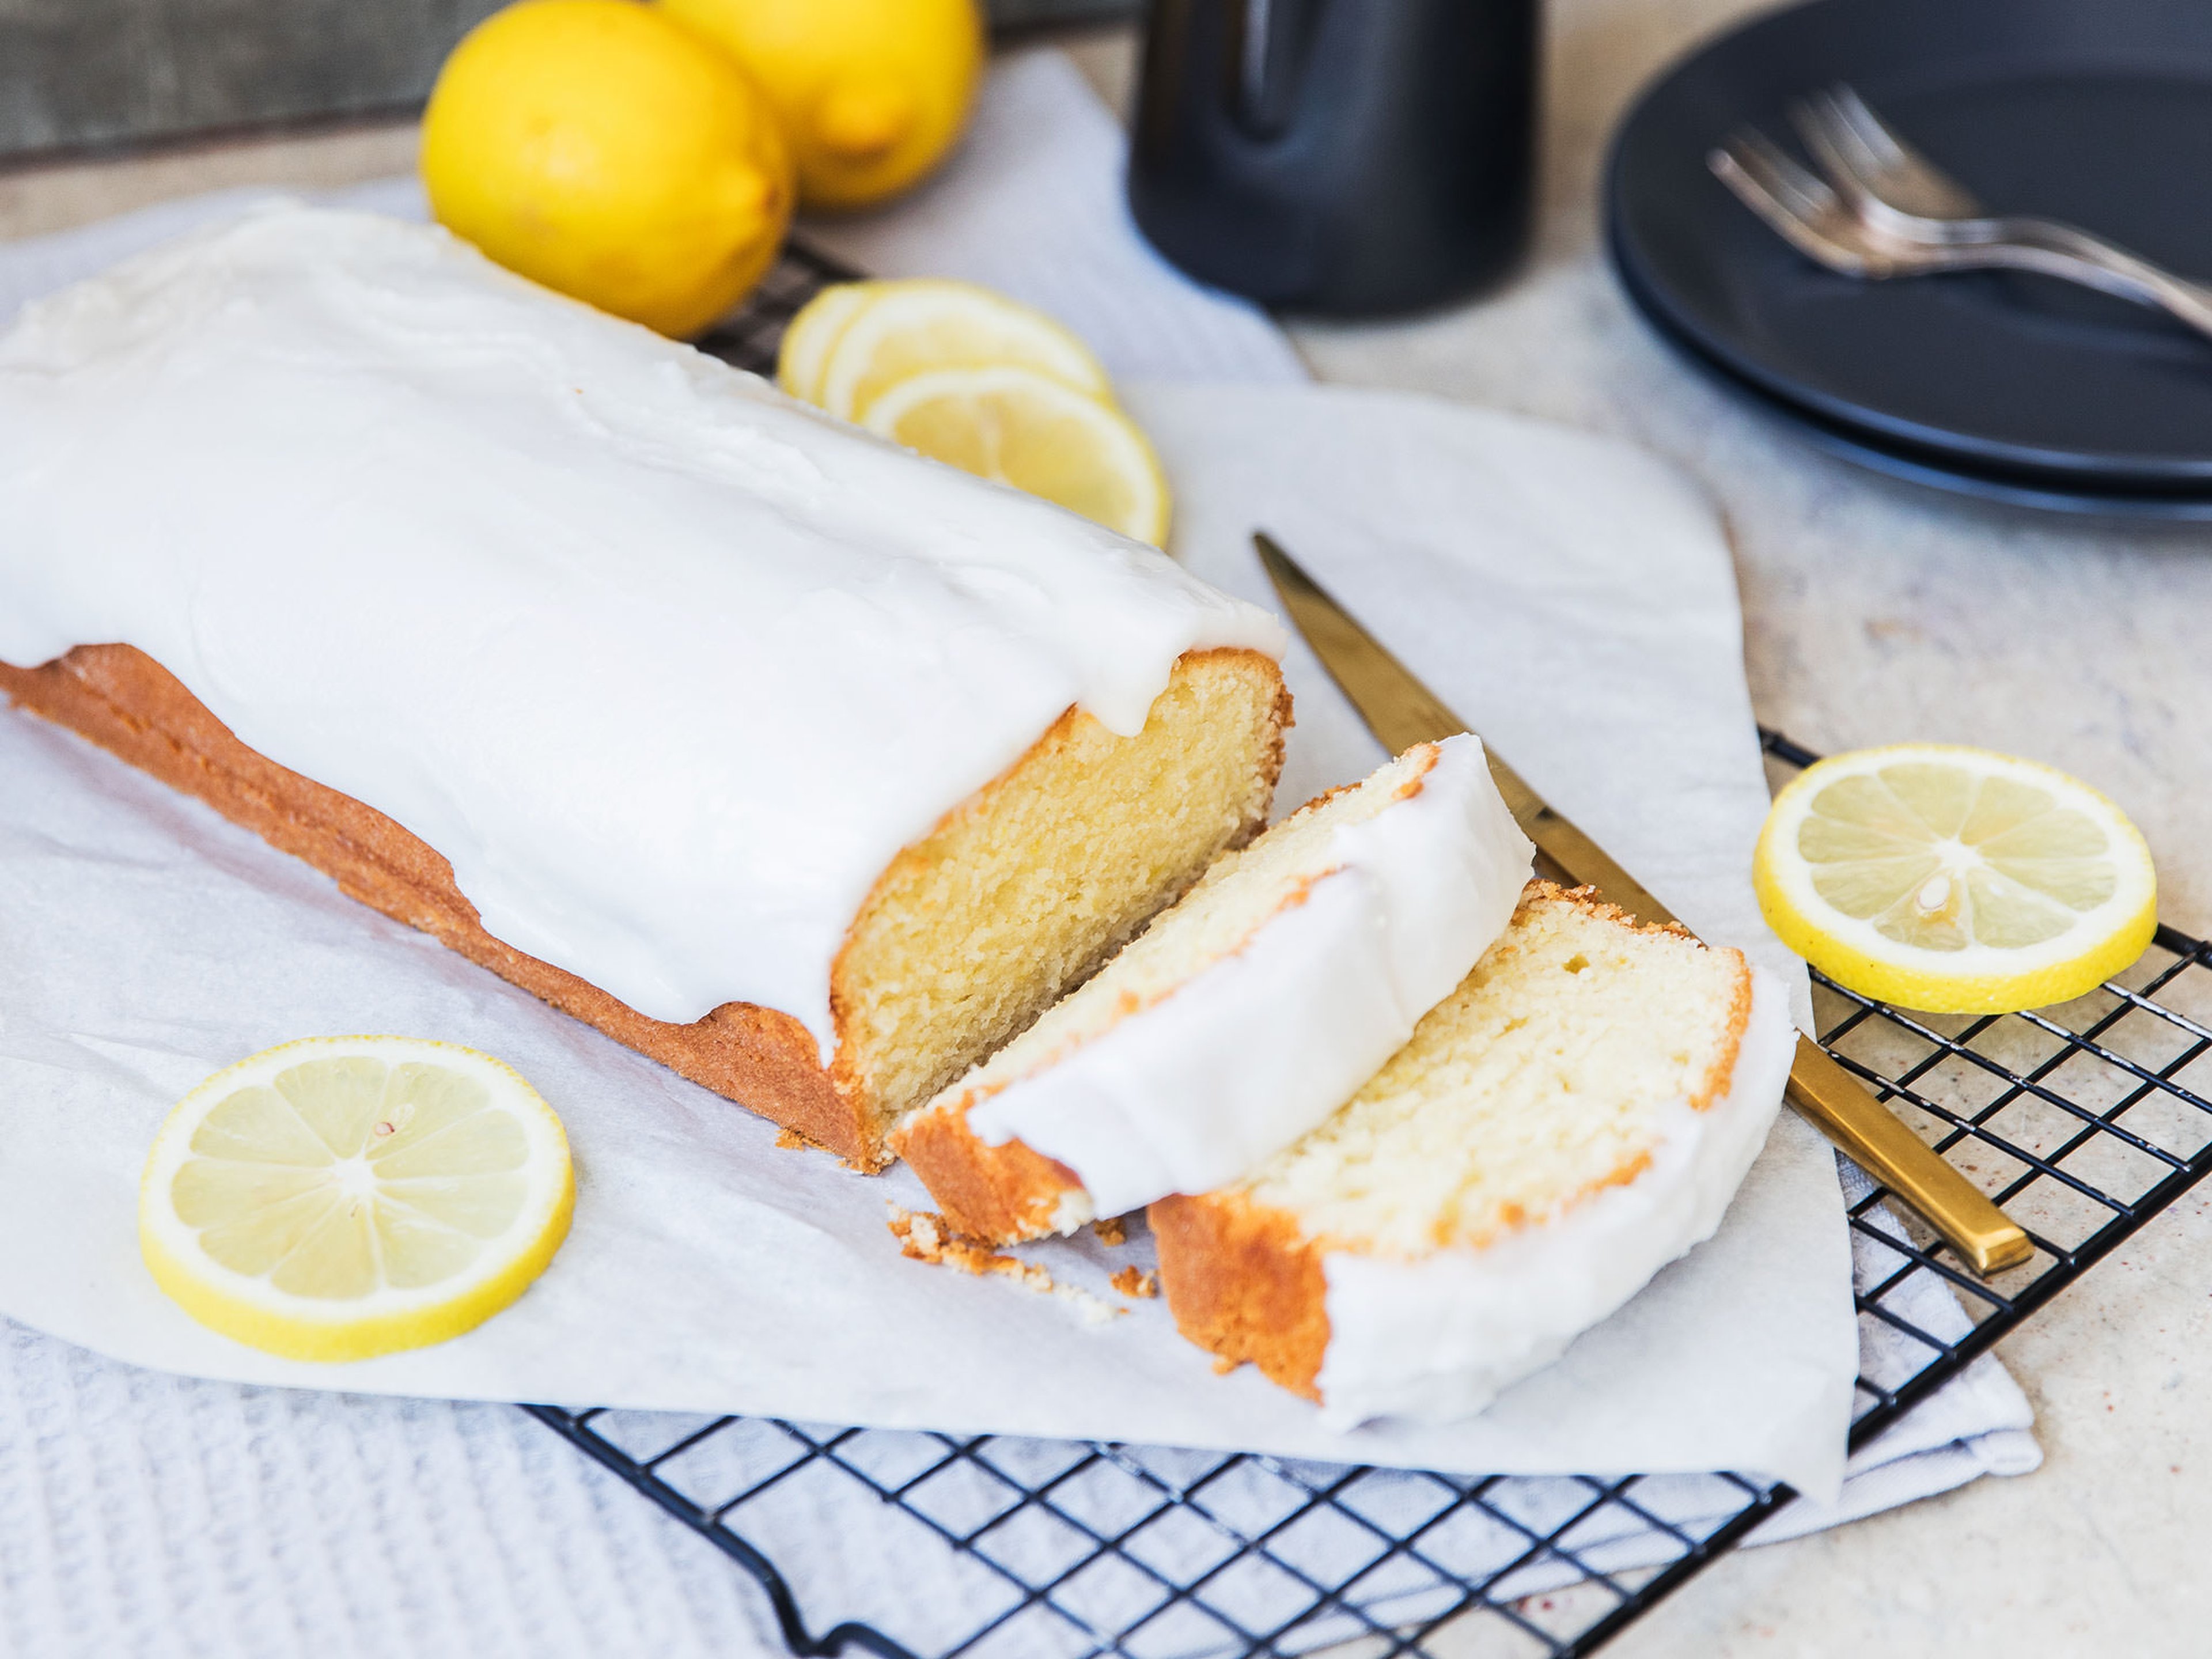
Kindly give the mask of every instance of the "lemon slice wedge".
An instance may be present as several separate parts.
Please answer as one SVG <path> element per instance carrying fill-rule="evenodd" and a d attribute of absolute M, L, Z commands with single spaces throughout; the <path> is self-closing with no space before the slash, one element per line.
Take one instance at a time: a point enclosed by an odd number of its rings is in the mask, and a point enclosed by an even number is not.
<path fill-rule="evenodd" d="M 462 1047 L 398 1036 L 310 1038 L 261 1052 L 207 1079 L 172 1109 L 151 1149 L 140 1189 L 142 1253 L 160 1286 L 199 1322 L 255 1348 L 301 1360 L 346 1361 L 442 1340 L 473 1328 L 514 1302 L 547 1266 L 567 1234 L 574 1197 L 570 1154 L 558 1117 L 522 1078 L 496 1058 Z"/>
<path fill-rule="evenodd" d="M 779 346 L 776 380 L 780 387 L 789 395 L 807 402 L 820 403 L 822 371 L 847 325 L 866 306 L 876 283 L 855 282 L 826 286 L 795 313 L 787 325 Z"/>
<path fill-rule="evenodd" d="M 811 399 L 835 416 L 866 424 L 874 404 L 887 390 L 923 373 L 940 369 L 994 366 L 1022 366 L 1078 392 L 1110 403 L 1110 381 L 1098 361 L 1079 338 L 1048 316 L 981 286 L 943 279 L 908 279 L 866 283 L 866 293 L 845 318 L 821 366 Z"/>
<path fill-rule="evenodd" d="M 915 375 L 887 389 L 872 405 L 863 425 L 932 458 L 1043 497 L 1130 537 L 1158 545 L 1164 542 L 1169 521 L 1169 493 L 1157 459 L 1142 433 L 1115 409 L 1035 370 L 1017 365 L 936 370 Z"/>
<path fill-rule="evenodd" d="M 1873 999 L 1937 1012 L 2001 1012 L 2056 1004 L 2083 994 L 2136 960 L 2156 928 L 2154 870 L 2144 840 L 2112 802 L 2088 786 L 2044 765 L 1962 746 L 1905 744 L 1835 756 L 1807 769 L 1777 797 L 1756 847 L 1753 883 L 1768 922 L 1784 942 L 1838 983 Z"/>

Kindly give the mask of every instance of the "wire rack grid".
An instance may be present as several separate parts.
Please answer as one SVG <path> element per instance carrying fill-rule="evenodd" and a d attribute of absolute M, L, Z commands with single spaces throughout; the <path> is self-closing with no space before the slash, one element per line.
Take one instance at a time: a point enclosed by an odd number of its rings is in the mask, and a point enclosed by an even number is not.
<path fill-rule="evenodd" d="M 1339 1652 L 1359 1656 L 1583 1656 L 1595 1650 L 1795 1501 L 1789 1486 L 1743 1475 L 1474 1478 L 1145 1447 L 880 1431 L 727 1416 L 707 1419 L 534 1406 L 524 1408 L 724 1551 L 760 1584 L 784 1644 L 797 1656 L 860 1652 L 901 1659 L 1127 1654 L 1139 1659 Z M 2063 1007 L 2002 1017 L 1924 1017 L 1874 1002 L 1814 976 L 1820 1042 L 2027 1230 L 2038 1248 L 2031 1261 L 1986 1282 L 1876 1185 L 1851 1204 L 1863 1358 L 1851 1444 L 1869 1445 L 2212 1170 L 2212 946 L 2162 927 L 2142 962 L 2098 991 Z M 744 367 L 767 368 L 784 322 L 836 268 L 802 254 L 779 270 L 749 313 L 709 343 Z M 1817 758 L 1772 732 L 1761 733 L 1771 764 L 1784 772 Z"/>

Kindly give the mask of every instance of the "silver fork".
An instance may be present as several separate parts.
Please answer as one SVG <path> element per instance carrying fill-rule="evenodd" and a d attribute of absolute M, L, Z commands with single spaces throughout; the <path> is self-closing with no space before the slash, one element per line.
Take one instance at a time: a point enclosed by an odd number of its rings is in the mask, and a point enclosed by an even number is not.
<path fill-rule="evenodd" d="M 1948 248 L 2013 246 L 2039 251 L 2054 263 L 2027 266 L 2162 310 L 2200 331 L 2212 336 L 2212 289 L 2187 281 L 2118 246 L 2077 228 L 2037 217 L 1989 215 L 1963 185 L 1929 161 L 1884 123 L 1853 88 L 1842 84 L 1794 105 L 1790 116 L 1806 145 L 1850 210 L 1879 234 Z"/>
<path fill-rule="evenodd" d="M 2003 241 L 1923 241 L 1885 229 L 1859 216 L 1835 190 L 1753 129 L 1739 131 L 1707 155 L 1708 167 L 1753 212 L 1808 258 L 1844 274 L 1874 280 L 1936 273 L 1994 269 L 2031 270 L 2082 281 L 2081 262 L 2072 255 L 2033 246 Z"/>

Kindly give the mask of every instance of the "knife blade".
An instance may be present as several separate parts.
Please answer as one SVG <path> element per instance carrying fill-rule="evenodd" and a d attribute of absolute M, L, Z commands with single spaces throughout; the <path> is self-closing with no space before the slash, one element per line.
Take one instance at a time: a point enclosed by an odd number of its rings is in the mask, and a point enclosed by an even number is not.
<path fill-rule="evenodd" d="M 1836 1060 L 1801 1032 L 1787 1088 L 1790 1103 L 1872 1176 L 1917 1212 L 1984 1277 L 2029 1261 L 2036 1248 L 2023 1230 L 1882 1104 Z M 1268 534 L 1255 532 L 1252 540 L 1293 623 L 1378 739 L 1395 754 L 1411 745 L 1467 732 L 1469 728 L 1328 593 Z M 1547 804 L 1485 743 L 1492 774 L 1510 812 L 1537 849 L 1539 872 L 1571 886 L 1587 885 L 1643 921 L 1680 924 L 1677 918 L 1577 827 Z"/>

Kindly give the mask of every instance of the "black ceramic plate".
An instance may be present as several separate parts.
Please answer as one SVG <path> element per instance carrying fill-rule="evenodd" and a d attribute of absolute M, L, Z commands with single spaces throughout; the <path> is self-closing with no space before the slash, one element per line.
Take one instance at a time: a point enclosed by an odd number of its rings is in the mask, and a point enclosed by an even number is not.
<path fill-rule="evenodd" d="M 2212 278 L 2212 4 L 2206 0 L 1821 0 L 1762 19 L 1702 49 L 1649 90 L 1617 135 L 1607 171 L 1608 240 L 1626 288 L 1651 319 L 1713 364 L 1851 443 L 2063 494 L 2212 492 L 2212 343 L 2146 309 L 2038 276 L 1975 273 L 1865 283 L 1814 267 L 1755 219 L 1706 170 L 1705 153 L 1741 123 L 1785 135 L 1787 103 L 1802 92 L 1847 80 L 1915 143 L 1996 210 L 2038 213 L 2080 223 L 2183 273 Z"/>
<path fill-rule="evenodd" d="M 2095 490 L 2039 473 L 1972 470 L 1929 452 L 1876 441 L 1863 431 L 1827 421 L 1801 406 L 1781 399 L 1739 378 L 1668 325 L 1651 302 L 1628 283 L 1631 296 L 1662 334 L 1700 369 L 1748 404 L 1819 449 L 1886 476 L 1944 492 L 2027 509 L 2120 521 L 2212 522 L 2212 490 L 2203 487 Z"/>

